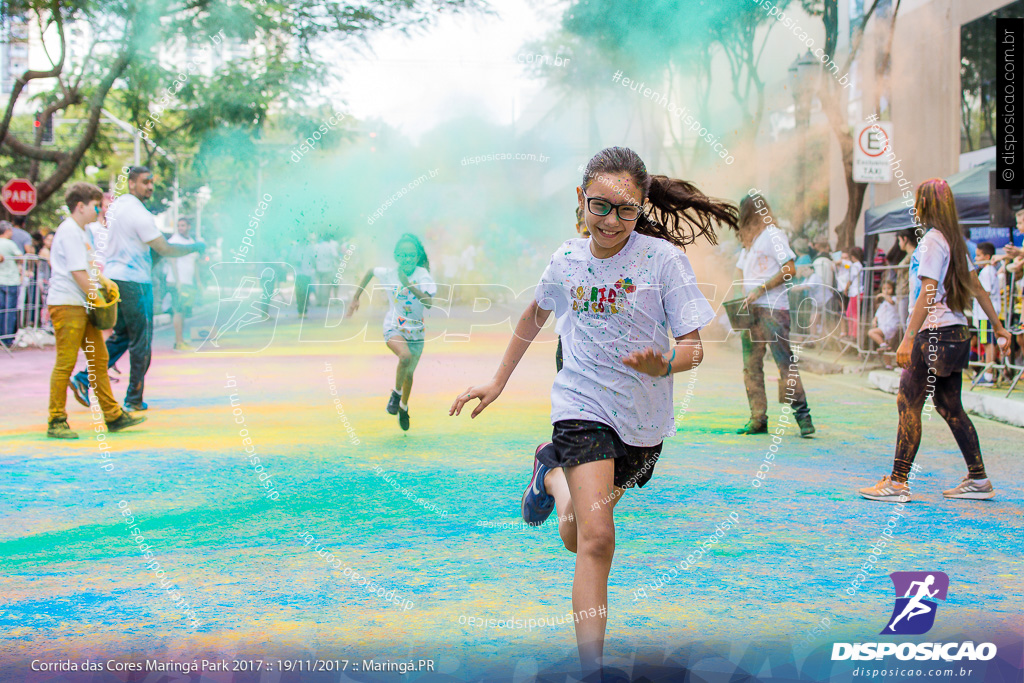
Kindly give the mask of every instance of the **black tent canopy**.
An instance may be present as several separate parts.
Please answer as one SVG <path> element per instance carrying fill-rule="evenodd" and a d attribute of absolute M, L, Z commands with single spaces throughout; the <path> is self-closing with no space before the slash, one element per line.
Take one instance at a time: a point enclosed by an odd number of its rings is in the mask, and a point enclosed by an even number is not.
<path fill-rule="evenodd" d="M 996 160 L 991 160 L 982 164 L 950 176 L 946 179 L 954 195 L 960 222 L 964 227 L 989 226 L 989 172 L 996 169 Z M 891 232 L 915 227 L 906 198 L 900 197 L 868 210 L 864 215 L 865 236 Z M 921 182 L 927 179 L 921 179 L 914 187 Z"/>

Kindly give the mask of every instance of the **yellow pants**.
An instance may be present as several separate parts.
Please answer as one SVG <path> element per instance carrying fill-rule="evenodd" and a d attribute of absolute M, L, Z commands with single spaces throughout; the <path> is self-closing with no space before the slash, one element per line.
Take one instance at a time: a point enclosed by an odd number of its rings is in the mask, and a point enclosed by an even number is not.
<path fill-rule="evenodd" d="M 48 307 L 56 338 L 56 361 L 51 375 L 49 409 L 49 422 L 67 419 L 66 407 L 68 383 L 76 365 L 79 347 L 85 352 L 90 382 L 107 422 L 115 420 L 124 412 L 113 397 L 108 374 L 108 354 L 102 333 L 90 323 L 85 306 L 59 305 Z"/>

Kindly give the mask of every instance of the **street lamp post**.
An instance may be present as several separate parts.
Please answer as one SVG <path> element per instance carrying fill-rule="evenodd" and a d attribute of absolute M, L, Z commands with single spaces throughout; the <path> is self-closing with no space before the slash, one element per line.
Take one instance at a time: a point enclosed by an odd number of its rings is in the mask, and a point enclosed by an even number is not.
<path fill-rule="evenodd" d="M 798 129 L 799 140 L 798 163 L 799 174 L 796 205 L 799 216 L 796 222 L 796 230 L 801 231 L 809 213 L 806 204 L 806 139 L 809 122 L 812 99 L 817 86 L 817 79 L 820 69 L 820 63 L 809 50 L 803 55 L 797 57 L 788 69 L 789 81 L 793 95 L 795 128 Z"/>

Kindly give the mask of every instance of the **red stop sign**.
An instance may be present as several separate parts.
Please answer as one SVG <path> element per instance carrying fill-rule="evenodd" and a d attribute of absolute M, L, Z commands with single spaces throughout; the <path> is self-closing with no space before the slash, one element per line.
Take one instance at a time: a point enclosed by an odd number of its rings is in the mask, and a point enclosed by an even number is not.
<path fill-rule="evenodd" d="M 32 183 L 26 179 L 16 178 L 9 181 L 4 185 L 0 199 L 9 212 L 14 215 L 26 215 L 37 205 L 36 189 Z"/>

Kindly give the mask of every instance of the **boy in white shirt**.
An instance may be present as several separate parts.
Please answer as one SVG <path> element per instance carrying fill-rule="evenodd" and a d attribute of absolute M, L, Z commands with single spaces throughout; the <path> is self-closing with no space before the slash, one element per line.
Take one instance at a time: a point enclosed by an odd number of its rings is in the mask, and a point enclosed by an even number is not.
<path fill-rule="evenodd" d="M 975 263 L 980 269 L 978 276 L 980 282 L 991 300 L 993 307 L 1002 320 L 1001 309 L 1001 286 L 999 270 L 993 261 L 995 250 L 993 243 L 984 242 L 977 245 Z M 985 363 L 996 363 L 997 357 L 995 340 L 988 318 L 976 299 L 971 310 L 974 323 L 978 330 L 979 345 L 983 345 L 985 349 Z M 994 385 L 994 378 L 991 372 L 986 372 L 982 378 L 980 385 Z"/>
<path fill-rule="evenodd" d="M 82 348 L 86 355 L 88 380 L 95 392 L 109 432 L 115 432 L 145 421 L 145 417 L 136 417 L 121 408 L 112 393 L 107 370 L 108 356 L 102 332 L 93 325 L 88 316 L 89 307 L 96 301 L 98 281 L 115 290 L 114 285 L 100 275 L 90 260 L 90 249 L 87 243 L 85 226 L 96 219 L 103 194 L 98 187 L 89 183 L 79 182 L 69 186 L 64 199 L 71 214 L 57 229 L 50 252 L 51 277 L 46 301 L 56 336 L 56 360 L 51 376 L 47 437 L 77 440 L 78 434 L 70 429 L 67 420 L 66 405 L 69 382 L 77 360 L 78 349 Z"/>

